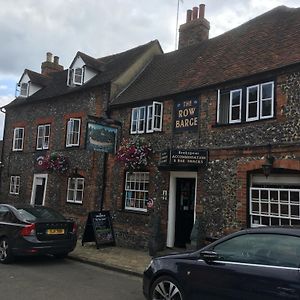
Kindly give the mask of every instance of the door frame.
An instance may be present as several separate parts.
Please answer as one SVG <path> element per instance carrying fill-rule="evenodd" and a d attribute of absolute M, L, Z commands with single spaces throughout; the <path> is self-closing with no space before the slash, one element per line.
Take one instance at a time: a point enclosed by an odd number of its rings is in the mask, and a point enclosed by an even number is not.
<path fill-rule="evenodd" d="M 30 204 L 33 205 L 35 204 L 35 200 L 36 188 L 37 184 L 36 183 L 38 178 L 44 178 L 45 180 L 45 186 L 43 195 L 43 199 L 42 206 L 46 205 L 45 204 L 45 200 L 47 185 L 48 174 L 34 174 L 33 182 L 32 187 L 31 199 Z"/>
<path fill-rule="evenodd" d="M 172 248 L 174 247 L 175 237 L 175 232 L 176 212 L 176 179 L 179 178 L 194 178 L 195 180 L 195 189 L 194 210 L 194 221 L 195 223 L 196 215 L 196 206 L 197 192 L 196 194 L 197 188 L 197 172 L 186 172 L 172 171 L 171 173 L 170 171 L 169 193 L 168 215 L 168 220 L 167 225 L 168 223 L 167 232 L 167 245 L 165 246 Z"/>

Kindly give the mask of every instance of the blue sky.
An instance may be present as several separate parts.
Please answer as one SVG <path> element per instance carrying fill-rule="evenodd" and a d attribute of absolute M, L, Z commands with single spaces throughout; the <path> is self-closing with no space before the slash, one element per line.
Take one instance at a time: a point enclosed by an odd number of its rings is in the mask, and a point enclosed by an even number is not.
<path fill-rule="evenodd" d="M 78 50 L 94 57 L 100 57 L 120 52 L 145 43 L 155 39 L 159 40 L 165 52 L 173 51 L 175 47 L 177 0 L 109 0 L 64 0 L 45 0 L 41 1 L 33 0 L 0 0 L 0 40 L 5 42 L 0 46 L 0 108 L 14 99 L 15 88 L 25 68 L 40 72 L 41 62 L 45 60 L 48 51 L 60 57 L 60 63 L 67 69 Z M 214 37 L 239 25 L 279 5 L 285 5 L 291 7 L 300 7 L 300 0 L 233 0 L 229 1 L 215 0 L 180 0 L 179 24 L 185 23 L 186 10 L 203 3 L 207 6 L 205 14 L 211 26 L 210 37 Z M 0 139 L 2 139 L 3 131 L 4 114 L 0 112 Z"/>

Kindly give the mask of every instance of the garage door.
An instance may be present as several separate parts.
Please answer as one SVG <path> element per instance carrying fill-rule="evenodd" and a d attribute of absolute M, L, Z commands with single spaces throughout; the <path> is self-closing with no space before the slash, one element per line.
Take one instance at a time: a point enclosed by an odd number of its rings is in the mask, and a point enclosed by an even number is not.
<path fill-rule="evenodd" d="M 249 202 L 250 222 L 251 227 L 255 227 L 263 225 L 269 226 L 272 225 L 300 225 L 300 175 L 272 175 L 267 178 L 263 175 L 252 175 L 249 194 L 250 204 Z"/>

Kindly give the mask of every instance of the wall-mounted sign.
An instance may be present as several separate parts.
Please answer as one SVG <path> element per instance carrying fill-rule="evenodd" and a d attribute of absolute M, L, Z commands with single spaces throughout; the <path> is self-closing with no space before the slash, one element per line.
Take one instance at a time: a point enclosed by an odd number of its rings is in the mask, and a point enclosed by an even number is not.
<path fill-rule="evenodd" d="M 117 128 L 110 127 L 95 123 L 88 123 L 87 130 L 86 148 L 90 150 L 98 151 L 100 152 L 104 152 L 115 153 L 116 149 Z"/>
<path fill-rule="evenodd" d="M 208 150 L 206 149 L 191 150 L 181 149 L 173 149 L 169 150 L 161 151 L 159 165 L 162 166 L 191 166 L 202 167 L 207 165 L 208 161 Z"/>
<path fill-rule="evenodd" d="M 173 126 L 175 131 L 190 130 L 197 130 L 198 126 L 199 108 L 199 99 L 193 98 L 195 99 L 182 100 L 175 103 L 174 114 L 174 126 Z"/>

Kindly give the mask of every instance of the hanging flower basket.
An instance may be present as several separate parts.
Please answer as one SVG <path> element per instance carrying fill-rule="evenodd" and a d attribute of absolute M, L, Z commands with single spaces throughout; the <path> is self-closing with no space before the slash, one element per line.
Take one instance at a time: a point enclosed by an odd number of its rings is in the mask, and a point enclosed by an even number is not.
<path fill-rule="evenodd" d="M 141 139 L 134 139 L 136 140 L 132 141 L 123 140 L 116 155 L 116 160 L 122 162 L 128 170 L 136 170 L 146 166 L 149 164 L 149 159 L 151 152 L 152 154 L 152 149 L 150 144 L 145 142 Z"/>
<path fill-rule="evenodd" d="M 46 155 L 39 164 L 41 169 L 51 172 L 56 172 L 60 174 L 65 174 L 69 169 L 69 164 L 68 160 L 65 156 L 55 153 L 51 153 L 50 155 Z"/>

